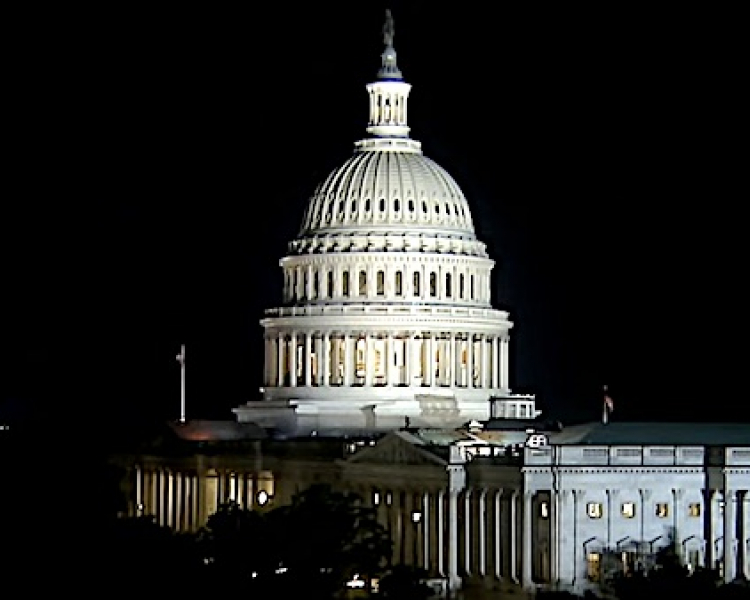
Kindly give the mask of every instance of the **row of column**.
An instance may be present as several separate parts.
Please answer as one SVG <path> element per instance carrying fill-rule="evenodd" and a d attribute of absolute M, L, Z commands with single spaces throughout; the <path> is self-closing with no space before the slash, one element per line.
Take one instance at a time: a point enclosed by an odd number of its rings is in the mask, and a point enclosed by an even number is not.
<path fill-rule="evenodd" d="M 750 511 L 747 506 L 750 499 L 748 490 L 703 490 L 705 510 L 698 527 L 703 535 L 689 534 L 694 529 L 684 526 L 687 518 L 683 490 L 673 490 L 672 516 L 669 520 L 677 551 L 683 552 L 688 542 L 693 542 L 700 547 L 699 565 L 707 568 L 722 567 L 724 582 L 733 581 L 739 574 L 750 579 Z M 601 520 L 602 536 L 592 537 L 591 520 L 585 515 L 586 490 L 565 490 L 555 493 L 545 490 L 549 497 L 549 551 L 550 581 L 570 586 L 583 578 L 579 568 L 586 562 L 590 544 L 595 541 L 606 545 L 606 550 L 620 550 L 620 543 L 612 539 L 612 518 L 617 512 L 618 490 L 607 490 L 607 504 L 606 519 Z M 527 491 L 524 495 L 523 524 L 523 567 L 521 580 L 524 587 L 531 587 L 535 584 L 532 572 L 535 543 L 539 541 L 537 522 L 539 516 L 533 505 L 536 492 Z M 639 545 L 650 544 L 657 540 L 648 541 L 644 531 L 644 520 L 651 491 L 640 489 L 639 519 L 634 522 L 633 536 L 628 537 Z M 653 554 L 654 548 L 645 549 L 646 554 Z M 583 532 L 581 519 L 588 525 Z"/>
<path fill-rule="evenodd" d="M 265 337 L 264 383 L 265 387 L 330 386 L 435 386 L 500 389 L 509 387 L 508 353 L 509 339 L 507 334 L 496 335 L 453 333 L 412 333 L 400 335 L 389 333 L 359 333 L 279 332 Z"/>
<path fill-rule="evenodd" d="M 266 471 L 260 473 L 214 472 L 199 474 L 195 471 L 187 472 L 167 470 L 159 468 L 147 469 L 137 466 L 133 470 L 133 502 L 129 510 L 131 516 L 149 515 L 154 517 L 159 525 L 166 526 L 179 532 L 196 531 L 205 525 L 209 516 L 216 512 L 220 504 L 231 501 L 236 502 L 245 507 L 253 508 L 274 496 L 274 482 L 272 474 Z"/>

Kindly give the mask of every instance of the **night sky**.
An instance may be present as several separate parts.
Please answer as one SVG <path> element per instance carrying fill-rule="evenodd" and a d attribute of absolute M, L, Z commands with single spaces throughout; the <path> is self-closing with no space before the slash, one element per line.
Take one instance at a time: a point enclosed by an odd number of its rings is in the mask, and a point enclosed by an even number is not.
<path fill-rule="evenodd" d="M 23 42 L 11 55 L 14 110 L 6 115 L 19 127 L 2 206 L 3 308 L 1 406 L 16 415 L 53 415 L 83 422 L 123 423 L 144 418 L 176 418 L 179 410 L 179 344 L 187 343 L 188 416 L 232 419 L 231 408 L 258 396 L 262 367 L 262 312 L 279 300 L 282 280 L 278 262 L 297 230 L 314 185 L 350 156 L 354 142 L 364 136 L 369 107 L 365 87 L 379 68 L 384 2 L 278 3 L 265 8 L 122 12 L 24 15 L 16 25 Z M 536 393 L 546 415 L 568 422 L 599 418 L 602 384 L 608 384 L 615 403 L 614 419 L 747 420 L 744 278 L 746 181 L 738 185 L 746 139 L 738 129 L 745 66 L 739 64 L 736 35 L 725 27 L 733 17 L 598 5 L 584 9 L 498 3 L 392 2 L 399 66 L 412 88 L 408 113 L 414 139 L 458 181 L 469 201 L 478 235 L 495 259 L 494 303 L 513 312 L 511 380 L 515 391 Z"/>

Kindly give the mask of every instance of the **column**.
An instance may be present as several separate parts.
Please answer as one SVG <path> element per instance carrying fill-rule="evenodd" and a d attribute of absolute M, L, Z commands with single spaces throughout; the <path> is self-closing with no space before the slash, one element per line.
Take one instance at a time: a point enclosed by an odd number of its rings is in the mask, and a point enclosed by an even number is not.
<path fill-rule="evenodd" d="M 374 352 L 372 334 L 368 332 L 365 335 L 365 387 L 373 387 L 374 364 L 373 358 Z"/>
<path fill-rule="evenodd" d="M 314 367 L 315 365 L 313 382 L 315 386 L 321 386 L 323 381 L 323 373 L 325 366 L 323 355 L 323 341 L 322 334 L 318 333 L 315 337 L 314 342 Z"/>
<path fill-rule="evenodd" d="M 446 375 L 447 385 L 451 387 L 455 385 L 455 340 L 456 338 L 455 333 L 449 333 L 448 340 L 446 343 Z"/>
<path fill-rule="evenodd" d="M 325 332 L 323 335 L 323 345 L 322 352 L 323 358 L 321 363 L 323 382 L 323 386 L 330 386 L 332 364 L 331 358 L 332 342 L 331 337 L 329 332 Z"/>
<path fill-rule="evenodd" d="M 312 334 L 309 332 L 305 332 L 305 338 L 303 360 L 303 371 L 305 386 L 309 388 L 312 384 L 312 371 L 311 367 L 312 359 Z"/>
<path fill-rule="evenodd" d="M 486 575 L 487 553 L 487 535 L 486 502 L 487 489 L 482 489 L 479 494 L 478 517 L 479 521 L 478 526 L 479 539 L 478 574 L 483 577 Z"/>
<path fill-rule="evenodd" d="M 496 490 L 494 508 L 495 513 L 494 520 L 494 572 L 497 579 L 502 580 L 503 576 L 502 564 L 503 554 L 502 546 L 504 539 L 504 533 L 502 525 L 502 500 L 503 488 Z"/>
<path fill-rule="evenodd" d="M 289 354 L 290 387 L 297 387 L 297 336 L 296 332 L 292 332 L 290 341 Z"/>
<path fill-rule="evenodd" d="M 394 341 L 393 334 L 389 332 L 386 339 L 386 350 L 385 354 L 386 366 L 386 379 L 388 387 L 394 385 L 394 359 L 395 355 L 394 348 Z"/>
<path fill-rule="evenodd" d="M 510 500 L 510 574 L 511 578 L 515 583 L 519 583 L 517 567 L 518 557 L 517 524 L 517 516 L 518 490 L 514 490 Z"/>
<path fill-rule="evenodd" d="M 479 342 L 478 363 L 479 378 L 477 383 L 478 387 L 483 388 L 487 387 L 486 384 L 486 335 L 481 333 L 478 337 Z"/>
<path fill-rule="evenodd" d="M 508 386 L 507 376 L 508 350 L 508 337 L 503 336 L 499 343 L 499 382 L 501 388 L 507 388 Z"/>
<path fill-rule="evenodd" d="M 467 577 L 471 577 L 472 571 L 472 563 L 474 543 L 472 532 L 472 522 L 473 518 L 472 503 L 472 489 L 470 488 L 465 490 L 464 495 L 464 506 L 463 510 L 464 514 L 464 547 L 463 551 L 464 557 L 464 569 Z"/>
<path fill-rule="evenodd" d="M 458 446 L 450 446 L 450 463 L 447 467 L 449 478 L 449 497 L 448 518 L 449 540 L 447 573 L 451 590 L 456 590 L 460 587 L 461 581 L 458 569 L 458 554 L 459 550 L 458 535 L 459 522 L 458 517 L 458 495 L 465 488 L 466 476 L 464 464 L 465 461 Z"/>
<path fill-rule="evenodd" d="M 277 380 L 276 385 L 279 387 L 283 387 L 285 383 L 284 378 L 284 360 L 286 341 L 284 336 L 279 332 L 277 339 Z"/>
<path fill-rule="evenodd" d="M 435 355 L 435 337 L 434 333 L 430 332 L 427 338 L 426 343 L 428 378 L 426 382 L 429 386 L 434 387 L 436 382 L 435 381 L 436 377 L 435 372 L 436 368 Z"/>
<path fill-rule="evenodd" d="M 344 386 L 352 386 L 352 337 L 348 333 L 344 335 L 344 363 L 343 367 L 344 375 Z"/>
<path fill-rule="evenodd" d="M 532 508 L 533 492 L 529 491 L 524 491 L 524 503 L 522 516 L 523 522 L 522 559 L 522 585 L 524 589 L 529 589 L 533 586 L 532 575 L 532 515 L 533 517 Z"/>
<path fill-rule="evenodd" d="M 682 503 L 684 495 L 684 490 L 674 488 L 672 489 L 673 499 L 673 510 L 672 514 L 673 518 L 673 522 L 674 542 L 676 551 L 681 554 L 683 549 L 682 540 L 684 513 Z M 682 556 L 683 563 L 687 560 L 687 556 Z"/>
<path fill-rule="evenodd" d="M 490 371 L 491 383 L 491 387 L 495 389 L 499 388 L 499 360 L 498 356 L 499 352 L 499 338 L 494 335 L 491 339 L 492 348 L 491 351 Z"/>
<path fill-rule="evenodd" d="M 728 583 L 734 580 L 736 576 L 735 541 L 736 533 L 735 507 L 736 493 L 733 489 L 725 487 L 724 491 L 723 538 L 723 555 L 724 575 L 723 580 Z"/>
<path fill-rule="evenodd" d="M 404 382 L 407 386 L 411 385 L 412 370 L 411 359 L 411 333 L 406 333 L 402 339 L 403 349 L 403 353 L 405 368 L 405 382 Z"/>
<path fill-rule="evenodd" d="M 474 335 L 470 332 L 467 337 L 467 350 L 466 373 L 466 387 L 470 389 L 474 387 L 474 348 Z"/>

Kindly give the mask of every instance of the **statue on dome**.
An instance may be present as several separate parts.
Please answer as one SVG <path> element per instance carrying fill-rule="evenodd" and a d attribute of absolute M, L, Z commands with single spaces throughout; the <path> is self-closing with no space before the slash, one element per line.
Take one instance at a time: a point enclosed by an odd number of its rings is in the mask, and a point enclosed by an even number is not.
<path fill-rule="evenodd" d="M 383 37 L 384 43 L 386 47 L 391 47 L 393 44 L 393 40 L 395 32 L 394 29 L 394 21 L 390 10 L 386 8 L 386 16 L 385 23 L 383 29 Z"/>

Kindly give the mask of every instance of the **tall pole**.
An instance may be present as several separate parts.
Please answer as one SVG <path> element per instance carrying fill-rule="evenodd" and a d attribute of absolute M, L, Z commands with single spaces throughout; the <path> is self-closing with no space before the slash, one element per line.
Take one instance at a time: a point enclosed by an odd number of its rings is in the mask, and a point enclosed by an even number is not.
<path fill-rule="evenodd" d="M 179 422 L 185 423 L 186 419 L 185 389 L 185 344 L 181 345 L 180 353 L 176 356 L 176 360 L 180 363 L 181 369 L 181 394 L 180 415 Z"/>

